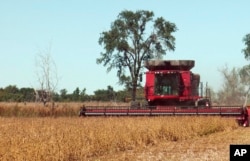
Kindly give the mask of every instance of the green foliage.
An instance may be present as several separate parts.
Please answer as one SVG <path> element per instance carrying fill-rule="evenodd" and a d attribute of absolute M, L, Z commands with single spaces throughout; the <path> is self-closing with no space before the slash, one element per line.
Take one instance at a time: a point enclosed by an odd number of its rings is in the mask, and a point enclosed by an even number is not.
<path fill-rule="evenodd" d="M 246 106 L 248 101 L 248 97 L 250 92 L 250 66 L 249 64 L 244 66 L 243 66 L 240 71 L 240 75 L 242 82 L 245 86 L 244 93 L 245 91 L 245 99 L 244 106 Z M 247 34 L 243 39 L 243 41 L 246 46 L 242 51 L 244 54 L 246 60 L 250 60 L 250 34 Z"/>
<path fill-rule="evenodd" d="M 79 101 L 80 93 L 80 91 L 78 87 L 73 91 L 72 97 L 73 101 Z"/>
<path fill-rule="evenodd" d="M 223 69 L 220 71 L 222 74 L 225 80 L 222 88 L 218 93 L 218 102 L 225 104 L 226 103 L 231 104 L 235 103 L 242 104 L 244 100 L 244 106 L 246 105 L 248 101 L 248 97 L 250 90 L 250 65 L 248 64 L 249 65 L 245 65 L 241 68 L 240 69 L 234 68 L 230 71 L 227 67 Z M 246 60 L 250 60 L 250 34 L 248 34 L 244 36 L 243 41 L 246 47 L 242 50 L 243 53 Z"/>
<path fill-rule="evenodd" d="M 250 86 L 249 81 L 250 83 L 250 65 L 246 65 L 242 67 L 240 71 L 240 75 L 242 79 L 243 83 L 249 86 Z M 243 42 L 244 42 L 246 46 L 242 51 L 244 54 L 246 60 L 250 60 L 250 34 L 248 34 L 243 38 Z"/>
<path fill-rule="evenodd" d="M 99 89 L 95 91 L 94 90 L 94 95 L 90 95 L 86 94 L 86 88 L 83 88 L 81 91 L 79 87 L 77 87 L 72 93 L 68 93 L 66 89 L 61 89 L 59 93 L 53 93 L 53 100 L 56 102 L 75 102 L 96 101 L 104 101 L 108 102 L 109 101 L 124 102 L 126 97 L 127 98 L 131 98 L 130 94 L 131 90 L 132 89 L 126 89 L 118 91 L 115 91 L 112 86 L 108 85 L 106 89 Z M 15 85 L 10 85 L 4 88 L 0 88 L 0 102 L 34 102 L 35 100 L 34 88 L 27 88 L 26 87 L 18 89 Z M 137 90 L 141 92 L 138 93 L 142 93 L 142 88 L 141 90 Z M 15 110 L 13 111 L 17 111 L 19 110 Z"/>
<path fill-rule="evenodd" d="M 29 102 L 34 100 L 34 90 L 31 88 L 21 88 L 19 91 L 19 92 L 22 96 L 22 97 L 21 101 L 24 102 L 24 101 Z"/>
<path fill-rule="evenodd" d="M 103 89 L 101 89 L 94 91 L 94 95 L 95 93 L 94 99 L 97 101 L 111 101 L 115 99 L 115 94 L 116 96 L 115 90 L 114 92 L 113 87 L 109 86 L 108 85 L 107 90 Z"/>
<path fill-rule="evenodd" d="M 250 60 L 250 34 L 247 34 L 243 39 L 243 41 L 246 46 L 242 51 L 244 53 L 245 59 Z"/>
<path fill-rule="evenodd" d="M 23 88 L 19 89 L 14 85 L 10 85 L 8 86 L 0 89 L 0 101 L 11 102 L 27 102 L 34 101 L 34 92 L 32 88 Z"/>
<path fill-rule="evenodd" d="M 138 87 L 139 83 L 138 77 L 142 70 L 143 66 L 143 61 L 150 59 L 156 58 L 160 58 L 165 55 L 167 50 L 175 50 L 175 39 L 172 33 L 176 31 L 177 27 L 172 23 L 167 21 L 161 17 L 153 21 L 154 13 L 150 11 L 141 10 L 134 12 L 125 10 L 120 13 L 115 21 L 111 23 L 111 30 L 102 32 L 99 40 L 99 44 L 103 46 L 105 51 L 101 53 L 101 57 L 97 59 L 97 64 L 102 64 L 106 67 L 108 72 L 113 69 L 117 69 L 117 75 L 119 79 L 120 83 L 126 83 L 128 86 L 127 77 L 125 74 L 127 69 L 130 74 L 132 90 L 132 97 L 134 101 L 136 94 L 136 88 Z M 149 31 L 150 28 L 154 31 Z M 152 27 L 148 25 L 153 24 Z"/>
<path fill-rule="evenodd" d="M 65 89 L 61 89 L 60 92 L 61 98 L 62 100 L 66 100 L 67 98 L 67 90 Z"/>

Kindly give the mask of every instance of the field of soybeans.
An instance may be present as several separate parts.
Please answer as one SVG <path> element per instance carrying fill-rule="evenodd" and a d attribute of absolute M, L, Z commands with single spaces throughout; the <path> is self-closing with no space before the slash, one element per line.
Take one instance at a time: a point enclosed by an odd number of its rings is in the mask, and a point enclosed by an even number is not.
<path fill-rule="evenodd" d="M 78 117 L 77 114 L 82 103 L 63 103 L 57 104 L 53 110 L 49 107 L 44 107 L 40 104 L 18 103 L 0 103 L 0 161 L 8 160 L 45 161 L 84 161 L 88 160 L 92 161 L 111 160 L 136 160 L 140 161 L 153 160 L 171 160 L 175 161 L 190 160 L 211 160 L 223 161 L 229 160 L 229 144 L 250 144 L 250 128 L 239 127 L 236 123 L 234 118 L 215 117 L 207 116 L 200 117 L 196 116 L 166 117 Z"/>

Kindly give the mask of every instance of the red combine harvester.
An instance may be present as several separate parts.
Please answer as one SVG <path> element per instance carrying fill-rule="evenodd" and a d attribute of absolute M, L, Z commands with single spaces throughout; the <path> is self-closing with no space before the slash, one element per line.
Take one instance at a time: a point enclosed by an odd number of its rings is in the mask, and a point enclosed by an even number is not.
<path fill-rule="evenodd" d="M 202 82 L 199 89 L 200 81 L 200 74 L 195 74 L 190 71 L 194 66 L 195 61 L 191 60 L 175 60 L 169 61 L 155 60 L 145 61 L 145 66 L 149 71 L 146 72 L 145 96 L 147 100 L 149 105 L 157 107 L 160 105 L 169 106 L 169 105 L 186 107 L 184 106 L 205 106 L 210 107 L 210 103 L 209 98 L 202 96 L 203 92 Z"/>
<path fill-rule="evenodd" d="M 82 116 L 150 116 L 191 115 L 205 115 L 232 116 L 236 117 L 237 122 L 242 126 L 249 126 L 249 122 L 250 110 L 248 107 L 238 106 L 211 106 L 210 100 L 208 96 L 208 91 L 206 87 L 205 90 L 206 95 L 203 97 L 203 85 L 200 81 L 200 75 L 192 73 L 191 69 L 195 66 L 195 61 L 191 60 L 152 60 L 144 62 L 145 67 L 149 70 L 146 72 L 145 97 L 147 104 L 139 103 L 134 103 L 130 106 L 116 107 L 118 106 L 111 107 L 101 106 L 84 106 L 80 111 L 79 115 Z"/>

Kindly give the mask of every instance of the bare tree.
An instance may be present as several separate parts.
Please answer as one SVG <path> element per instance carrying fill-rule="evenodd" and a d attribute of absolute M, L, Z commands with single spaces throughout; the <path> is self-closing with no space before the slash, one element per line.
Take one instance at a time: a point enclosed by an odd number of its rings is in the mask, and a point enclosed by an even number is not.
<path fill-rule="evenodd" d="M 44 104 L 45 106 L 47 102 L 51 102 L 52 103 L 52 107 L 54 107 L 53 95 L 55 92 L 56 88 L 58 84 L 58 80 L 57 69 L 56 65 L 51 55 L 51 46 L 50 46 L 46 49 L 41 51 L 41 49 L 38 53 L 36 59 L 36 69 L 37 69 L 36 73 L 39 85 L 39 91 L 42 91 L 41 99 Z"/>
<path fill-rule="evenodd" d="M 222 105 L 232 105 L 241 104 L 244 102 L 245 88 L 245 87 L 240 76 L 240 69 L 236 68 L 229 69 L 228 66 L 226 66 L 219 70 L 222 75 L 224 80 L 221 89 L 218 91 L 217 96 L 217 102 Z"/>

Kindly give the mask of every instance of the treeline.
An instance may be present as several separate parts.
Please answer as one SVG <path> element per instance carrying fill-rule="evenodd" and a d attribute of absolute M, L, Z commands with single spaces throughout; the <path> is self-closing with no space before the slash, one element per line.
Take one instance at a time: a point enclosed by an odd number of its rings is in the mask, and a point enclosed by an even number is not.
<path fill-rule="evenodd" d="M 72 93 L 67 93 L 67 90 L 65 89 L 60 90 L 60 93 L 55 96 L 55 100 L 60 101 L 65 101 L 69 102 L 74 101 L 83 101 L 81 102 L 88 101 L 117 101 L 121 102 L 125 101 L 126 98 L 130 97 L 131 94 L 129 90 L 125 90 L 115 91 L 112 86 L 107 86 L 107 88 L 105 89 L 99 89 L 95 91 L 93 95 L 90 95 L 86 94 L 86 88 L 80 90 L 78 86 Z"/>
<path fill-rule="evenodd" d="M 123 102 L 127 101 L 130 97 L 131 95 L 131 91 L 127 89 L 122 90 L 118 91 L 115 91 L 112 86 L 107 86 L 107 88 L 105 89 L 99 89 L 95 91 L 93 95 L 90 95 L 86 94 L 86 87 L 81 90 L 78 86 L 72 93 L 68 93 L 67 89 L 62 89 L 58 92 L 54 92 L 52 95 L 53 99 L 53 101 L 60 102 L 72 102 L 97 101 L 112 101 Z M 0 88 L 0 101 L 3 102 L 35 102 L 36 100 L 36 94 L 34 89 L 32 88 L 27 87 L 23 88 L 19 88 L 15 85 L 9 85 L 9 86 L 2 88 Z M 137 91 L 142 94 L 138 94 L 143 97 L 143 88 L 142 88 Z"/>
<path fill-rule="evenodd" d="M 33 101 L 35 100 L 34 95 L 35 97 L 34 93 L 34 89 L 30 88 L 20 88 L 20 89 L 18 88 L 14 85 L 10 85 L 4 88 L 0 88 L 0 101 L 16 102 L 27 101 Z"/>

